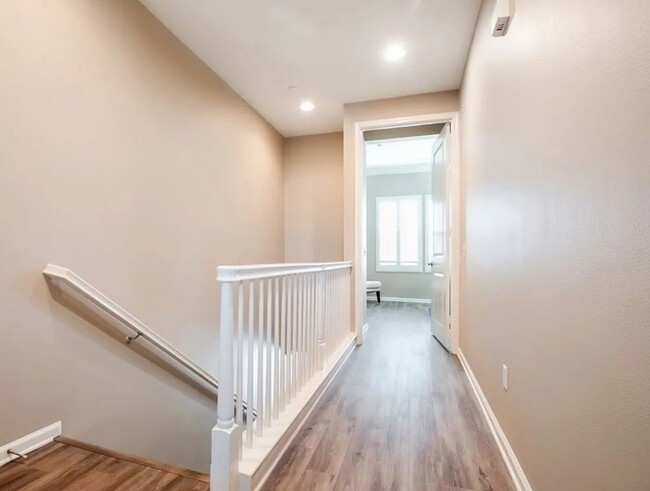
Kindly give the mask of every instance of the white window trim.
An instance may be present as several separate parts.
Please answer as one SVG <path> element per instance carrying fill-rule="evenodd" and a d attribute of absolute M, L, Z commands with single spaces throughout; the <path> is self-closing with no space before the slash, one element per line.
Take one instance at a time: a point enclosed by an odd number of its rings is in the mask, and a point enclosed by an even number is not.
<path fill-rule="evenodd" d="M 422 195 L 407 195 L 403 196 L 386 196 L 376 197 L 375 210 L 375 267 L 377 272 L 393 272 L 422 273 L 424 252 L 423 247 L 423 199 Z M 380 263 L 380 240 L 379 221 L 378 217 L 379 213 L 379 203 L 383 201 L 398 201 L 406 198 L 411 199 L 416 198 L 420 220 L 420 224 L 418 228 L 418 265 L 386 265 Z M 397 216 L 397 261 L 399 262 L 401 253 L 400 248 L 400 214 L 398 205 Z"/>

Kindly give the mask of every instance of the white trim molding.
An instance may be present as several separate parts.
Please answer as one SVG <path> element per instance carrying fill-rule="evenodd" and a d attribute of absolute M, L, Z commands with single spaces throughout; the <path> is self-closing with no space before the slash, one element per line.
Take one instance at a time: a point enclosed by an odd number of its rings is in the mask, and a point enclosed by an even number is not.
<path fill-rule="evenodd" d="M 467 360 L 461 350 L 459 349 L 457 354 L 475 394 L 484 415 L 513 481 L 517 491 L 532 491 L 532 488 L 525 475 L 523 470 L 496 417 L 490 406 L 488 401 L 471 369 Z"/>
<path fill-rule="evenodd" d="M 61 435 L 62 425 L 59 421 L 20 438 L 0 447 L 0 467 L 18 458 L 19 456 L 7 453 L 9 449 L 22 454 L 27 454 L 52 442 L 57 437 Z"/>
<path fill-rule="evenodd" d="M 381 299 L 382 301 L 395 302 L 410 303 L 427 304 L 431 304 L 431 299 L 412 298 L 392 297 L 382 297 Z M 369 296 L 368 300 L 372 302 L 377 303 L 376 298 Z"/>
<path fill-rule="evenodd" d="M 344 137 L 353 139 L 354 143 L 352 161 L 346 152 L 344 167 L 344 180 L 351 179 L 351 190 L 346 192 L 345 200 L 348 207 L 347 196 L 350 191 L 352 210 L 345 210 L 345 216 L 351 213 L 349 224 L 344 226 L 344 249 L 346 256 L 351 255 L 354 260 L 353 320 L 359 345 L 363 342 L 363 328 L 366 306 L 366 273 L 364 268 L 367 260 L 363 235 L 364 201 L 365 197 L 364 186 L 365 181 L 363 132 L 368 130 L 396 128 L 406 126 L 422 124 L 450 123 L 451 180 L 450 184 L 452 223 L 460 223 L 460 174 L 459 111 L 382 118 L 371 120 L 354 121 L 351 128 L 353 135 Z M 460 234 L 452 232 L 451 237 L 450 272 L 451 286 L 451 352 L 455 354 L 459 350 L 460 328 L 459 324 L 460 270 L 460 260 L 461 255 Z"/>

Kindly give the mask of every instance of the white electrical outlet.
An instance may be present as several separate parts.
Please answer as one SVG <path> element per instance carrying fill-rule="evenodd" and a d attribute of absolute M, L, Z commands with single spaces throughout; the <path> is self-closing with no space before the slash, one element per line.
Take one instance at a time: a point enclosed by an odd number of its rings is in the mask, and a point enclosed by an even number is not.
<path fill-rule="evenodd" d="M 508 388 L 508 368 L 504 363 L 502 366 L 502 384 L 503 387 L 507 392 Z"/>

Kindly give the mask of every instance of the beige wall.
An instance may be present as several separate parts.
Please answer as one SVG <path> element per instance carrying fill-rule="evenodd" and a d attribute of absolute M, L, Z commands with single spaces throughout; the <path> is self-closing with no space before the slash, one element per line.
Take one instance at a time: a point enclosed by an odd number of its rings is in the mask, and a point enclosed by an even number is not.
<path fill-rule="evenodd" d="M 53 300 L 40 271 L 49 262 L 71 268 L 215 373 L 219 290 L 215 282 L 215 266 L 225 263 L 282 261 L 283 255 L 283 203 L 282 138 L 246 103 L 192 55 L 139 4 L 128 0 L 63 0 L 52 2 L 24 0 L 3 3 L 0 23 L 0 373 L 0 445 L 60 419 L 66 435 L 122 451 L 206 471 L 209 460 L 210 430 L 216 419 L 215 402 L 149 362 Z"/>
<path fill-rule="evenodd" d="M 310 136 L 289 138 L 284 143 L 285 163 L 285 261 L 290 262 L 319 262 L 343 260 L 342 222 L 343 216 L 342 186 L 343 154 L 343 133 L 333 133 Z"/>
<path fill-rule="evenodd" d="M 504 39 L 491 38 L 488 31 L 494 1 L 485 1 L 461 91 L 462 159 L 465 192 L 467 257 L 462 270 L 461 346 L 535 491 L 643 491 L 650 487 L 650 227 L 650 2 L 639 0 L 616 2 L 600 0 L 519 0 L 510 33 Z M 510 385 L 508 393 L 500 388 L 501 363 L 509 365 Z"/>

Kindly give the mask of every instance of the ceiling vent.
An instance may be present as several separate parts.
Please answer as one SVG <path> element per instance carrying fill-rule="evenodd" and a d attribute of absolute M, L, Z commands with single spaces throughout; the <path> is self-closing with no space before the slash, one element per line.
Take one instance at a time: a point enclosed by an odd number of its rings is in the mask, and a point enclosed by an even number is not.
<path fill-rule="evenodd" d="M 501 37 L 506 35 L 514 13 L 514 0 L 497 0 L 492 19 L 492 36 L 497 37 Z"/>

